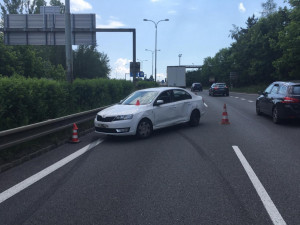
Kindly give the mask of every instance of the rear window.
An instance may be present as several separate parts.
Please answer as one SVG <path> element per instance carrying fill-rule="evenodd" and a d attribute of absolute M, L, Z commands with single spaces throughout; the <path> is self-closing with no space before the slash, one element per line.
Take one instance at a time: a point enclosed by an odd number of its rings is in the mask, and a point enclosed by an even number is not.
<path fill-rule="evenodd" d="M 300 85 L 296 86 L 293 86 L 292 93 L 292 94 L 299 95 L 300 95 Z"/>
<path fill-rule="evenodd" d="M 227 85 L 225 84 L 218 84 L 215 86 L 221 87 L 225 87 Z"/>

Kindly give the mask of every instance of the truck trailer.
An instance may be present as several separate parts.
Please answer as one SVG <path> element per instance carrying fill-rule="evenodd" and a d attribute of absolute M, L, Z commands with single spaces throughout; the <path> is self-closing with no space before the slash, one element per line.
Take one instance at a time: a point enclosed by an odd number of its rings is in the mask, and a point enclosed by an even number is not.
<path fill-rule="evenodd" d="M 169 87 L 180 87 L 185 88 L 186 86 L 186 70 L 185 66 L 167 66 L 167 83 Z"/>

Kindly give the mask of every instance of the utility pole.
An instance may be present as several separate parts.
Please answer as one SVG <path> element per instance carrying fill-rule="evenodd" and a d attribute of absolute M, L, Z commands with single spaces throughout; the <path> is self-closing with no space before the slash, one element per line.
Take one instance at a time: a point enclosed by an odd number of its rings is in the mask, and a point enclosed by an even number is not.
<path fill-rule="evenodd" d="M 70 0 L 65 0 L 65 42 L 66 60 L 66 69 L 67 69 L 66 73 L 67 81 L 70 83 L 74 82 L 73 81 L 73 67 L 72 52 L 71 33 L 71 23 L 70 4 Z"/>

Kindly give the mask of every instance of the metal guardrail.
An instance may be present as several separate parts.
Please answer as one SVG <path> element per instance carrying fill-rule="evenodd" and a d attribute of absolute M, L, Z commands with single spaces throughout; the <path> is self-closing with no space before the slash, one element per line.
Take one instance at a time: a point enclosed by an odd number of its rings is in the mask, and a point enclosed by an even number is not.
<path fill-rule="evenodd" d="M 79 124 L 95 118 L 96 114 L 100 111 L 108 107 L 108 106 L 103 107 L 83 112 L 78 113 L 55 119 L 52 119 L 38 123 L 33 124 L 8 130 L 2 131 L 0 133 L 0 150 L 17 145 L 18 144 L 38 138 L 46 135 L 52 133 L 59 131 L 72 126 L 74 122 Z"/>

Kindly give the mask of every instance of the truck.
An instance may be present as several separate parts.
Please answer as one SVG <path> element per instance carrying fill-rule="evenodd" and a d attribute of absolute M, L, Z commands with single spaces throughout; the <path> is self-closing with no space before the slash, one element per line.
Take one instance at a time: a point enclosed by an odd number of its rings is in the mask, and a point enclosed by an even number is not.
<path fill-rule="evenodd" d="M 167 83 L 169 87 L 180 87 L 185 88 L 186 86 L 186 70 L 185 66 L 167 66 Z"/>

